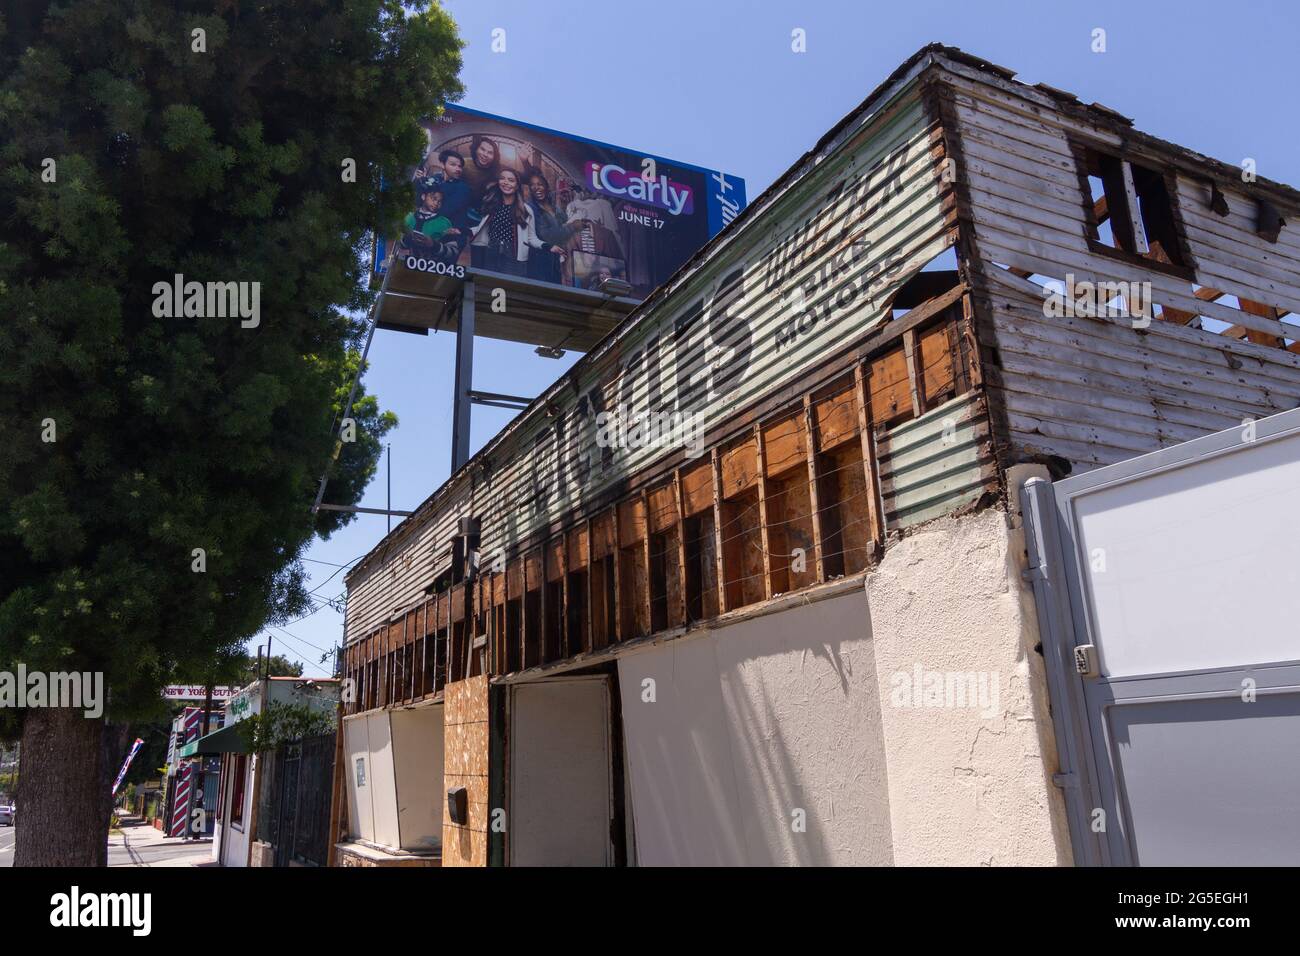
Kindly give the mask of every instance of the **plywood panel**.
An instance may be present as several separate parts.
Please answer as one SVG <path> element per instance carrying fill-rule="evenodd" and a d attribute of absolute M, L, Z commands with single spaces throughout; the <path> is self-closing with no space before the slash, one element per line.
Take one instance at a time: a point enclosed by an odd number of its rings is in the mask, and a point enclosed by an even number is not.
<path fill-rule="evenodd" d="M 447 786 L 464 785 L 474 794 L 486 794 L 489 769 L 489 694 L 488 677 L 482 675 L 447 684 L 444 698 L 444 770 Z M 469 801 L 467 825 L 461 826 L 452 824 L 445 808 L 446 802 L 444 796 L 443 837 L 443 866 L 487 866 L 487 832 L 491 811 L 486 802 L 473 799 Z M 477 783 L 461 782 L 465 778 L 477 778 Z"/>
<path fill-rule="evenodd" d="M 912 415 L 911 389 L 905 352 L 901 346 L 872 360 L 870 380 L 872 419 L 877 425 L 884 425 Z"/>
<path fill-rule="evenodd" d="M 722 498 L 731 498 L 755 486 L 757 481 L 757 462 L 756 439 L 750 437 L 723 450 L 719 457 L 722 481 Z"/>
<path fill-rule="evenodd" d="M 767 475 L 773 477 L 794 468 L 806 468 L 807 451 L 806 440 L 806 425 L 802 413 L 763 425 L 765 447 L 765 464 Z"/>
<path fill-rule="evenodd" d="M 711 464 L 707 461 L 703 461 L 693 466 L 684 468 L 681 473 L 683 504 L 686 515 L 693 515 L 708 510 L 713 510 L 713 482 Z"/>
<path fill-rule="evenodd" d="M 814 419 L 817 431 L 818 449 L 826 451 L 839 445 L 856 439 L 858 434 L 858 418 L 853 387 L 851 383 L 847 386 L 813 403 Z"/>
<path fill-rule="evenodd" d="M 650 530 L 654 533 L 658 533 L 676 524 L 678 520 L 676 498 L 674 485 L 669 483 L 650 490 L 648 494 L 649 520 Z"/>

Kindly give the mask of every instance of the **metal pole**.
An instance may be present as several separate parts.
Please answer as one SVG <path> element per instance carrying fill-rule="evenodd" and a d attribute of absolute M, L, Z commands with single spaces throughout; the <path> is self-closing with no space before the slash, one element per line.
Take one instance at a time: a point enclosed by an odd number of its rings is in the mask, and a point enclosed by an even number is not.
<path fill-rule="evenodd" d="M 454 475 L 469 459 L 470 425 L 472 406 L 470 395 L 472 388 L 473 355 L 475 328 L 475 292 L 473 279 L 466 279 L 462 289 L 457 334 L 451 470 Z"/>
<path fill-rule="evenodd" d="M 361 355 L 360 362 L 341 416 L 336 419 L 340 436 L 347 419 L 350 415 L 360 379 L 364 373 L 369 350 L 375 330 L 379 323 L 390 279 L 394 270 L 394 258 L 391 254 L 386 261 L 386 269 L 379 295 L 373 307 L 366 339 Z M 341 450 L 341 444 L 336 439 L 335 448 L 322 476 L 313 505 L 313 514 L 317 511 L 322 501 L 333 464 Z"/>
<path fill-rule="evenodd" d="M 391 534 L 391 518 L 392 514 L 391 505 L 391 443 L 387 443 L 387 463 L 386 467 L 387 477 L 387 508 L 388 512 L 387 523 L 387 530 Z"/>

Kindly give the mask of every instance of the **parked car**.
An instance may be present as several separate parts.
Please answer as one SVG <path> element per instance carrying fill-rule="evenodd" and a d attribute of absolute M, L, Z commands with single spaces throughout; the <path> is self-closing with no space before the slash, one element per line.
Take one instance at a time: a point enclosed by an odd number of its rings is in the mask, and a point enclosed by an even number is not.
<path fill-rule="evenodd" d="M 13 826 L 15 821 L 16 811 L 13 805 L 6 805 L 0 804 L 0 824 L 4 825 Z"/>

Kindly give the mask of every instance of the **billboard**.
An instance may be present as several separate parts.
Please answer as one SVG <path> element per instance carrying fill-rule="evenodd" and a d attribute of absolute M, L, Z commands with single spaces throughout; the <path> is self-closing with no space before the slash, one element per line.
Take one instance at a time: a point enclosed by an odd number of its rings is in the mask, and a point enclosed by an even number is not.
<path fill-rule="evenodd" d="M 424 122 L 426 150 L 411 175 L 416 187 L 416 207 L 406 215 L 396 251 L 400 262 L 409 270 L 463 278 L 469 269 L 512 275 L 573 288 L 598 289 L 606 276 L 628 281 L 632 297 L 645 298 L 746 206 L 744 180 L 727 174 L 554 131 L 450 104 L 442 115 Z M 386 258 L 382 239 L 377 249 L 376 264 Z"/>

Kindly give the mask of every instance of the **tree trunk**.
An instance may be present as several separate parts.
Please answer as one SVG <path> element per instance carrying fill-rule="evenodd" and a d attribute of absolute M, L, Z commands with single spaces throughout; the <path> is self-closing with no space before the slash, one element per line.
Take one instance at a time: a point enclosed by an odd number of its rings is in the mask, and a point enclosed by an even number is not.
<path fill-rule="evenodd" d="M 112 779 L 107 781 L 105 719 L 84 717 L 82 710 L 66 708 L 33 708 L 24 713 L 21 759 L 17 801 L 19 821 L 16 827 L 14 866 L 106 866 L 109 811 L 106 795 Z"/>

